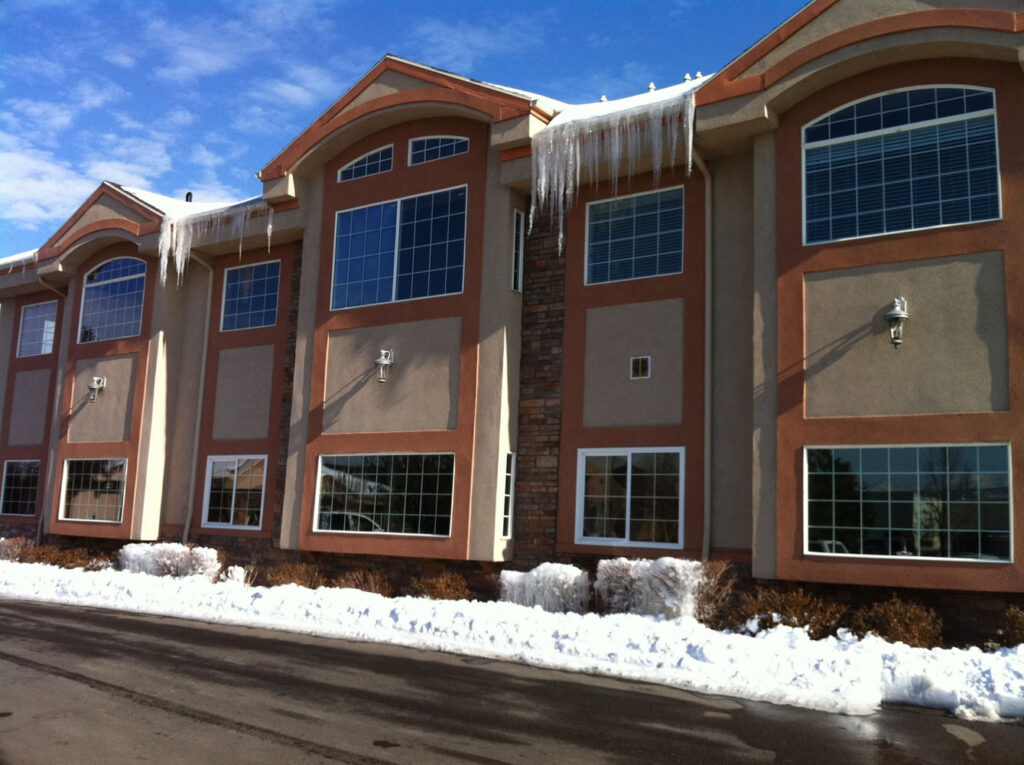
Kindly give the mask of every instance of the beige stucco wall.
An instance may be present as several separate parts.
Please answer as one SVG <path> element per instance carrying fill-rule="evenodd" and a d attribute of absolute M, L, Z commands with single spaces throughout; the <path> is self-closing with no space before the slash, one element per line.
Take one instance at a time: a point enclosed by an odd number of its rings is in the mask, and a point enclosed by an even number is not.
<path fill-rule="evenodd" d="M 329 433 L 442 430 L 456 428 L 459 391 L 459 353 L 461 342 L 461 317 L 439 319 L 363 328 L 334 332 L 329 334 L 324 409 L 324 432 Z M 382 386 L 377 382 L 374 362 L 382 348 L 394 348 L 395 360 L 388 383 Z"/>
<path fill-rule="evenodd" d="M 45 369 L 18 372 L 14 377 L 10 414 L 10 423 L 8 445 L 41 445 L 44 441 L 44 427 L 51 372 Z"/>
<path fill-rule="evenodd" d="M 134 393 L 137 358 L 135 354 L 79 360 L 76 365 L 68 434 L 68 442 L 120 442 L 129 440 Z M 106 388 L 99 393 L 95 402 L 90 402 L 88 385 L 93 377 L 106 377 Z"/>
<path fill-rule="evenodd" d="M 10 363 L 13 345 L 16 341 L 13 335 L 14 322 L 16 312 L 15 301 L 12 297 L 0 303 L 0 402 L 6 401 Z"/>
<path fill-rule="evenodd" d="M 675 299 L 588 309 L 586 320 L 583 419 L 584 427 L 601 427 L 677 425 L 682 422 L 683 337 L 683 300 Z M 635 356 L 651 356 L 651 378 L 630 380 L 630 359 Z"/>
<path fill-rule="evenodd" d="M 142 215 L 130 209 L 108 194 L 104 194 L 94 203 L 55 244 L 59 246 L 74 236 L 78 231 L 94 222 L 119 218 L 135 222 L 140 222 L 146 220 Z"/>
<path fill-rule="evenodd" d="M 371 84 L 341 111 L 346 112 L 363 104 L 379 98 L 403 91 L 431 87 L 431 83 L 394 71 L 386 70 Z"/>
<path fill-rule="evenodd" d="M 265 438 L 268 433 L 271 392 L 274 373 L 274 346 L 264 345 L 223 350 L 219 353 L 213 421 L 213 439 L 218 440 Z"/>
<path fill-rule="evenodd" d="M 875 266 L 809 275 L 805 279 L 807 413 L 809 417 L 1007 411 L 1008 401 L 1006 302 L 1002 254 L 997 252 Z M 890 343 L 885 313 L 896 296 L 906 297 L 911 318 L 907 322 L 903 345 L 897 350 Z"/>

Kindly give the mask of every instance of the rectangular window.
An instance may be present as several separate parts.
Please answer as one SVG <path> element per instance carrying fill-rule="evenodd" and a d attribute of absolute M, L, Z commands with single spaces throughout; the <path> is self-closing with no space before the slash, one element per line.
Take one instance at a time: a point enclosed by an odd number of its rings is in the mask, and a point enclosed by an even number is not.
<path fill-rule="evenodd" d="M 0 504 L 0 513 L 16 515 L 34 515 L 36 511 L 39 479 L 40 461 L 36 460 L 12 460 L 5 462 L 2 493 L 2 504 Z"/>
<path fill-rule="evenodd" d="M 502 523 L 502 538 L 507 539 L 511 537 L 513 520 L 514 506 L 515 466 L 516 455 L 510 452 L 506 454 L 505 469 Z"/>
<path fill-rule="evenodd" d="M 61 509 L 61 520 L 72 520 L 120 523 L 122 518 L 125 492 L 126 459 L 68 459 L 65 463 Z"/>
<path fill-rule="evenodd" d="M 586 284 L 593 284 L 678 273 L 683 272 L 683 187 L 635 195 L 589 204 L 587 208 L 587 253 Z"/>
<path fill-rule="evenodd" d="M 203 527 L 244 528 L 259 529 L 261 525 L 266 471 L 266 455 L 251 456 L 209 456 L 207 464 L 206 494 L 204 504 Z"/>
<path fill-rule="evenodd" d="M 450 532 L 453 490 L 454 454 L 375 454 L 371 455 L 321 455 L 318 483 L 318 499 L 314 531 L 321 531 L 448 536 Z"/>
<path fill-rule="evenodd" d="M 513 257 L 512 289 L 521 293 L 523 286 L 523 271 L 525 240 L 526 229 L 525 228 L 525 214 L 517 209 L 514 213 Z"/>
<path fill-rule="evenodd" d="M 56 326 L 57 300 L 23 306 L 22 310 L 17 356 L 24 357 L 48 354 L 52 352 Z"/>
<path fill-rule="evenodd" d="M 813 554 L 922 557 L 952 559 L 1008 561 L 1011 555 L 1010 528 L 1011 517 L 1009 445 L 1002 444 L 926 445 L 881 447 L 814 447 L 805 449 L 806 509 L 806 552 Z"/>
<path fill-rule="evenodd" d="M 683 548 L 683 471 L 685 451 L 683 447 L 658 447 L 654 448 L 585 449 L 579 450 L 577 482 L 577 542 L 587 544 Z"/>
<path fill-rule="evenodd" d="M 458 293 L 462 291 L 466 224 L 467 186 L 455 188 L 340 212 L 336 216 L 336 237 L 331 305 L 332 310 L 388 302 Z"/>
<path fill-rule="evenodd" d="M 637 356 L 630 359 L 630 379 L 634 380 L 641 379 L 649 379 L 651 376 L 651 356 Z"/>
<path fill-rule="evenodd" d="M 275 261 L 229 268 L 225 272 L 222 311 L 221 331 L 228 331 L 270 326 L 276 326 L 280 275 L 280 261 Z"/>

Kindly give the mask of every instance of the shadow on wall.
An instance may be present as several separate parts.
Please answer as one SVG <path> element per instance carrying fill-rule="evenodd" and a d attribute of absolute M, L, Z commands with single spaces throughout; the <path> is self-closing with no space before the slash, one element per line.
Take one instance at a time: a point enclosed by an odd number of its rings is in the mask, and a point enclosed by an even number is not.
<path fill-rule="evenodd" d="M 994 316 L 996 321 L 1000 319 L 1008 321 L 1006 314 L 1007 303 L 1004 279 L 1004 254 L 997 258 L 988 258 L 982 261 L 974 286 L 977 299 L 977 308 L 975 326 L 975 334 L 986 347 L 986 357 L 989 369 L 990 391 L 990 399 L 994 411 L 1009 411 L 1008 348 L 1008 327 L 992 327 Z M 994 306 L 998 309 L 994 311 L 985 308 Z"/>

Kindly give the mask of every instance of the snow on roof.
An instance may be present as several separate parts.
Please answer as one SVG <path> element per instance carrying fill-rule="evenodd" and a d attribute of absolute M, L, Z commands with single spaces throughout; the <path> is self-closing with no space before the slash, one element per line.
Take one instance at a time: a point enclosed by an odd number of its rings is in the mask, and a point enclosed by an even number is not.
<path fill-rule="evenodd" d="M 549 127 L 581 120 L 590 120 L 599 121 L 603 118 L 630 111 L 646 112 L 655 105 L 677 99 L 684 95 L 695 91 L 714 75 L 702 75 L 681 83 L 635 95 L 618 99 L 580 104 L 562 104 L 556 117 L 550 122 Z"/>
<path fill-rule="evenodd" d="M 38 248 L 11 255 L 0 257 L 0 269 L 8 270 L 18 265 L 34 261 L 38 252 Z"/>
<path fill-rule="evenodd" d="M 192 202 L 170 197 L 150 191 L 133 188 L 113 183 L 109 184 L 134 197 L 146 205 L 162 213 L 167 217 L 178 218 L 230 207 L 251 201 L 252 200 L 212 202 Z"/>

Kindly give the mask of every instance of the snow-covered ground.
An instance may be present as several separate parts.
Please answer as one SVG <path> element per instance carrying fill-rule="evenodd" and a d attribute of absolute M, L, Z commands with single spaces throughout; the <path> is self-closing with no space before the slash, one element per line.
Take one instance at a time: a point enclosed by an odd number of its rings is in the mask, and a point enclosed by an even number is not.
<path fill-rule="evenodd" d="M 997 720 L 1024 716 L 1024 645 L 987 654 L 978 649 L 924 650 L 889 644 L 872 637 L 860 641 L 851 636 L 812 642 L 803 630 L 781 627 L 752 636 L 715 632 L 688 617 L 668 619 L 630 614 L 610 615 L 559 613 L 502 602 L 435 601 L 405 597 L 387 598 L 355 590 L 330 588 L 311 590 L 299 586 L 251 587 L 235 579 L 213 583 L 205 576 L 166 577 L 126 570 L 87 571 L 0 561 L 0 596 L 148 613 L 218 623 L 284 630 L 318 636 L 389 643 L 650 682 L 691 690 L 848 714 L 870 714 L 883 700 L 942 708 L 966 719 Z"/>

